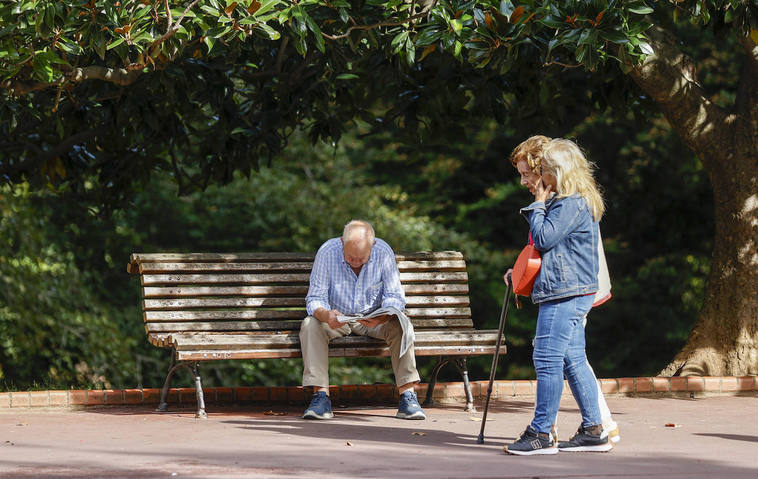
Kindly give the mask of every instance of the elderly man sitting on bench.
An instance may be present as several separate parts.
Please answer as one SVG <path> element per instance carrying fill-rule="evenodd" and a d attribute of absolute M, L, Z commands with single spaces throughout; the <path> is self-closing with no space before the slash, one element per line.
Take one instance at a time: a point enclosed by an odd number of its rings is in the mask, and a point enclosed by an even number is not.
<path fill-rule="evenodd" d="M 348 323 L 340 323 L 337 316 L 365 314 L 382 307 L 393 307 L 403 312 L 406 303 L 393 250 L 385 241 L 376 238 L 373 228 L 367 221 L 352 220 L 345 226 L 342 237 L 329 239 L 320 247 L 314 260 L 306 302 L 308 316 L 301 322 L 300 337 L 303 361 L 303 386 L 315 389 L 313 397 L 302 418 L 309 419 L 328 419 L 333 417 L 329 395 L 328 360 L 328 344 L 330 340 L 352 334 L 362 335 L 384 340 L 388 343 L 394 373 L 400 399 L 397 417 L 405 419 L 425 419 L 426 415 L 420 406 L 413 387 L 420 379 L 416 366 L 414 350 L 412 345 L 400 356 L 403 330 L 396 316 L 384 315 Z"/>

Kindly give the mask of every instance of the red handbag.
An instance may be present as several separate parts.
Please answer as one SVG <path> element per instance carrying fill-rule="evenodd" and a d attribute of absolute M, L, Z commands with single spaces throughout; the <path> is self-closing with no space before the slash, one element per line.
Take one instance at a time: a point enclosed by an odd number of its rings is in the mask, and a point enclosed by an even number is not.
<path fill-rule="evenodd" d="M 522 250 L 514 264 L 511 279 L 515 295 L 530 296 L 535 281 L 540 269 L 542 260 L 540 252 L 535 247 L 530 232 L 529 242 Z"/>

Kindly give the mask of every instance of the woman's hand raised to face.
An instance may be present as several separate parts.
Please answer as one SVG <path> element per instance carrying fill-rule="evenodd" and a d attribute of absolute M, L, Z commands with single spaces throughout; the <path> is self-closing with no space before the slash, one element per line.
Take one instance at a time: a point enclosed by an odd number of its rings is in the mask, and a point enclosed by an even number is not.
<path fill-rule="evenodd" d="M 535 186 L 534 197 L 535 195 L 535 201 L 540 202 L 545 202 L 548 197 L 553 190 L 552 185 L 545 185 L 543 181 L 538 181 Z"/>

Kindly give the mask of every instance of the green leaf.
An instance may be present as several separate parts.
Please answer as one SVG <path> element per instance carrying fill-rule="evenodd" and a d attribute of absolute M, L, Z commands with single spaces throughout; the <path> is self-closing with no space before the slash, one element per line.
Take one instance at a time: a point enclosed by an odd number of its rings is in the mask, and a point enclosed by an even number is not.
<path fill-rule="evenodd" d="M 282 36 L 279 32 L 270 26 L 264 23 L 258 23 L 254 28 L 255 31 L 258 31 L 264 34 L 266 39 L 267 38 L 270 40 L 277 40 Z"/>
<path fill-rule="evenodd" d="M 341 21 L 345 24 L 349 23 L 350 18 L 348 13 L 346 9 L 344 8 L 339 8 L 339 14 Z"/>
<path fill-rule="evenodd" d="M 361 78 L 359 76 L 354 74 L 348 73 L 344 73 L 335 77 L 336 80 L 349 80 Z"/>
<path fill-rule="evenodd" d="M 232 30 L 232 27 L 217 27 L 210 29 L 206 34 L 206 36 L 215 38 L 219 38 L 223 36 L 227 33 Z"/>
<path fill-rule="evenodd" d="M 628 10 L 634 13 L 644 15 L 652 13 L 655 10 L 640 2 L 639 4 L 635 4 L 628 6 Z"/>
<path fill-rule="evenodd" d="M 257 17 L 262 15 L 271 10 L 279 4 L 284 3 L 280 0 L 262 0 L 261 3 L 261 7 L 253 14 Z"/>
<path fill-rule="evenodd" d="M 514 10 L 514 6 L 510 0 L 501 0 L 499 8 L 499 12 L 505 16 L 509 18 Z"/>
<path fill-rule="evenodd" d="M 394 37 L 391 43 L 391 47 L 394 54 L 398 54 L 397 53 L 404 48 L 404 44 L 408 37 L 408 31 L 403 31 Z"/>
<path fill-rule="evenodd" d="M 549 28 L 554 28 L 558 29 L 566 26 L 565 22 L 552 16 L 548 16 L 538 21 Z"/>
<path fill-rule="evenodd" d="M 116 47 L 121 44 L 125 41 L 125 38 L 124 37 L 120 37 L 110 43 L 107 47 L 107 50 L 110 50 Z"/>
<path fill-rule="evenodd" d="M 443 33 L 437 26 L 432 26 L 423 29 L 416 39 L 416 46 L 426 46 L 431 44 L 437 41 L 442 37 Z"/>
<path fill-rule="evenodd" d="M 405 55 L 407 64 L 411 66 L 415 63 L 415 47 L 410 39 L 408 39 L 405 44 Z"/>
<path fill-rule="evenodd" d="M 576 58 L 577 62 L 582 63 L 588 49 L 587 45 L 580 45 L 576 52 Z"/>
<path fill-rule="evenodd" d="M 462 43 L 460 41 L 456 41 L 454 47 L 454 56 L 459 59 L 461 58 Z"/>
<path fill-rule="evenodd" d="M 54 78 L 54 70 L 52 65 L 57 57 L 53 52 L 40 52 L 34 55 L 33 68 L 35 76 L 42 81 L 47 82 L 52 82 Z"/>
<path fill-rule="evenodd" d="M 640 41 L 638 46 L 643 53 L 647 55 L 651 55 L 654 54 L 654 51 L 650 44 L 644 41 Z"/>
<path fill-rule="evenodd" d="M 141 19 L 150 13 L 153 7 L 152 8 L 151 4 L 140 9 L 132 19 L 132 22 Z"/>
<path fill-rule="evenodd" d="M 306 14 L 304 15 L 306 24 L 313 34 L 316 42 L 316 46 L 320 52 L 324 53 L 325 49 L 325 45 L 324 38 L 321 32 L 321 30 L 313 19 L 308 15 Z"/>
<path fill-rule="evenodd" d="M 208 48 L 208 52 L 209 54 L 212 50 L 216 42 L 216 37 L 206 36 L 202 39 Z"/>
<path fill-rule="evenodd" d="M 100 58 L 101 60 L 105 59 L 106 48 L 106 44 L 104 36 L 99 30 L 92 38 L 90 45 Z"/>
<path fill-rule="evenodd" d="M 629 43 L 629 38 L 621 32 L 613 30 L 609 31 L 600 30 L 599 33 L 601 38 L 602 38 L 613 43 L 620 44 Z"/>
<path fill-rule="evenodd" d="M 463 26 L 461 21 L 458 19 L 453 19 L 450 21 L 450 25 L 456 35 L 459 35 L 461 31 Z"/>
<path fill-rule="evenodd" d="M 184 13 L 184 9 L 179 9 L 171 8 L 170 10 L 172 14 L 172 19 L 173 17 L 174 21 L 178 20 Z M 185 18 L 196 18 L 196 14 L 191 10 L 190 10 L 186 13 Z"/>

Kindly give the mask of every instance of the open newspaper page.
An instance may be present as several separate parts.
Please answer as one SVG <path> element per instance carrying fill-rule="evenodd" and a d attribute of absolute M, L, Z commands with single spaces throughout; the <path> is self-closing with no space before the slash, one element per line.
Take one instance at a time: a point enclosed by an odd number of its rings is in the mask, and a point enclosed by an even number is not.
<path fill-rule="evenodd" d="M 382 307 L 370 313 L 358 315 L 339 315 L 337 318 L 340 323 L 351 323 L 359 320 L 372 318 L 383 315 L 393 315 L 397 317 L 403 332 L 401 344 L 400 355 L 402 357 L 415 340 L 415 335 L 412 323 L 405 313 L 393 307 Z"/>

